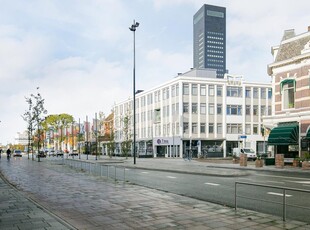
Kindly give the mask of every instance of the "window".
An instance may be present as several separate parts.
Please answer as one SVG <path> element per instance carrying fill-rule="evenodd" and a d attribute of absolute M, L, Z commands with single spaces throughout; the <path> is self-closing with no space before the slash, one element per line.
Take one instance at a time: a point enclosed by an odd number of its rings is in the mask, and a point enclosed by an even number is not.
<path fill-rule="evenodd" d="M 254 116 L 258 115 L 258 105 L 253 105 L 253 114 Z"/>
<path fill-rule="evenodd" d="M 253 88 L 253 98 L 258 98 L 258 88 Z"/>
<path fill-rule="evenodd" d="M 246 115 L 251 115 L 251 105 L 246 105 Z"/>
<path fill-rule="evenodd" d="M 217 115 L 221 115 L 222 113 L 222 104 L 217 104 Z"/>
<path fill-rule="evenodd" d="M 222 123 L 218 123 L 217 126 L 217 134 L 222 134 L 223 130 L 222 132 Z"/>
<path fill-rule="evenodd" d="M 177 83 L 176 88 L 176 96 L 179 96 L 179 85 Z"/>
<path fill-rule="evenodd" d="M 291 79 L 287 79 L 282 82 L 281 81 L 281 85 L 282 91 L 281 89 L 282 97 L 282 103 L 283 109 L 291 109 L 295 107 L 295 100 L 294 96 L 295 90 L 295 80 Z"/>
<path fill-rule="evenodd" d="M 234 87 L 231 86 L 227 87 L 227 96 L 230 97 L 242 97 L 242 88 L 240 87 Z"/>
<path fill-rule="evenodd" d="M 206 96 L 206 85 L 200 85 L 200 95 L 202 96 Z"/>
<path fill-rule="evenodd" d="M 254 125 L 253 126 L 253 135 L 257 135 L 258 133 L 258 125 L 256 124 Z"/>
<path fill-rule="evenodd" d="M 270 87 L 268 90 L 268 99 L 271 99 L 272 97 L 272 89 Z"/>
<path fill-rule="evenodd" d="M 192 123 L 192 132 L 193 134 L 197 134 L 197 130 L 198 132 L 197 127 L 197 123 Z"/>
<path fill-rule="evenodd" d="M 179 103 L 176 103 L 175 115 L 178 115 L 179 113 Z"/>
<path fill-rule="evenodd" d="M 161 121 L 161 118 L 160 109 L 155 109 L 154 114 L 155 119 L 155 123 L 157 123 Z"/>
<path fill-rule="evenodd" d="M 209 96 L 214 96 L 214 85 L 209 85 Z"/>
<path fill-rule="evenodd" d="M 197 84 L 192 84 L 192 95 L 195 96 L 198 94 L 198 88 Z"/>
<path fill-rule="evenodd" d="M 261 99 L 266 99 L 266 88 L 261 88 Z"/>
<path fill-rule="evenodd" d="M 188 113 L 189 111 L 189 103 L 183 103 L 183 113 Z"/>
<path fill-rule="evenodd" d="M 171 96 L 174 97 L 175 97 L 175 88 L 174 84 L 171 88 Z"/>
<path fill-rule="evenodd" d="M 272 114 L 272 110 L 271 106 L 268 106 L 268 115 L 270 116 Z"/>
<path fill-rule="evenodd" d="M 209 113 L 210 115 L 214 115 L 214 104 L 213 103 L 209 103 Z"/>
<path fill-rule="evenodd" d="M 184 122 L 183 125 L 183 133 L 188 133 L 189 129 L 188 124 L 189 126 L 188 122 Z"/>
<path fill-rule="evenodd" d="M 213 134 L 214 132 L 214 123 L 209 123 L 209 134 Z"/>
<path fill-rule="evenodd" d="M 218 84 L 217 89 L 217 95 L 218 97 L 222 97 L 222 86 L 219 86 Z"/>
<path fill-rule="evenodd" d="M 183 87 L 183 95 L 189 95 L 189 84 L 185 84 L 184 82 Z"/>
<path fill-rule="evenodd" d="M 228 125 L 227 123 L 227 134 L 238 134 L 242 133 L 242 124 L 233 124 L 229 123 Z"/>
<path fill-rule="evenodd" d="M 246 124 L 246 134 L 250 135 L 251 133 L 251 124 Z"/>
<path fill-rule="evenodd" d="M 148 105 L 152 104 L 152 94 L 148 94 L 147 97 L 147 103 Z"/>
<path fill-rule="evenodd" d="M 227 115 L 242 115 L 242 105 L 227 105 Z"/>
<path fill-rule="evenodd" d="M 251 88 L 247 87 L 245 90 L 245 97 L 247 98 L 251 98 Z"/>
<path fill-rule="evenodd" d="M 261 116 L 265 116 L 266 114 L 266 106 L 265 105 L 261 105 Z"/>
<path fill-rule="evenodd" d="M 197 103 L 192 103 L 192 113 L 197 114 L 197 109 L 198 111 L 197 104 Z"/>
<path fill-rule="evenodd" d="M 200 114 L 206 114 L 206 104 L 205 103 L 201 103 L 200 106 Z"/>
<path fill-rule="evenodd" d="M 206 133 L 206 124 L 205 123 L 201 123 L 200 126 L 200 133 Z"/>

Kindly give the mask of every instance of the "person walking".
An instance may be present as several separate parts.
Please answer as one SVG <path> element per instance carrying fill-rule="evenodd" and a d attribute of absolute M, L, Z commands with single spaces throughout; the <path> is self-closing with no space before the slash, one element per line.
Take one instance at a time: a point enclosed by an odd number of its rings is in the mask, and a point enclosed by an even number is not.
<path fill-rule="evenodd" d="M 3 151 L 1 147 L 0 149 L 0 158 L 1 160 L 2 151 Z"/>
<path fill-rule="evenodd" d="M 10 148 L 8 148 L 6 152 L 7 154 L 7 159 L 10 160 L 11 152 Z"/>

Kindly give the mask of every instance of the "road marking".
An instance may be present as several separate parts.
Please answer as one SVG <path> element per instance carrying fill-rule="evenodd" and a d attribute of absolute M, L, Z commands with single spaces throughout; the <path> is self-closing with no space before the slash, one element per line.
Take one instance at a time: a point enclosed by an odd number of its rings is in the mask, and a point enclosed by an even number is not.
<path fill-rule="evenodd" d="M 148 174 L 150 172 L 144 172 L 146 171 L 140 173 L 144 174 Z"/>
<path fill-rule="evenodd" d="M 219 186 L 219 184 L 213 183 L 205 183 L 206 185 Z"/>
<path fill-rule="evenodd" d="M 310 181 L 288 181 L 294 183 L 306 184 L 310 184 Z"/>
<path fill-rule="evenodd" d="M 167 178 L 174 179 L 177 177 L 171 176 L 167 176 Z"/>
<path fill-rule="evenodd" d="M 129 171 L 131 169 L 125 168 L 126 171 Z"/>
<path fill-rule="evenodd" d="M 283 198 L 283 194 L 281 193 L 267 192 L 267 194 L 273 195 L 282 196 Z M 284 196 L 289 197 L 293 196 L 291 195 L 289 195 L 287 194 Z"/>
<path fill-rule="evenodd" d="M 266 176 L 270 177 L 285 178 L 296 179 L 294 180 L 299 179 L 305 179 L 306 180 L 310 178 L 295 177 L 283 176 L 279 176 L 264 174 L 255 174 L 255 176 L 261 176 L 265 177 Z"/>
<path fill-rule="evenodd" d="M 264 181 L 267 182 L 272 183 L 285 184 L 285 182 L 273 181 Z"/>

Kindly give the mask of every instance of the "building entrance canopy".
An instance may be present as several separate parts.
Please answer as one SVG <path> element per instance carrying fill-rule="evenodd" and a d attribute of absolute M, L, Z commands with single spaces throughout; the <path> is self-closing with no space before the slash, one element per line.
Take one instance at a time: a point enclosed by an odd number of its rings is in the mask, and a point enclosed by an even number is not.
<path fill-rule="evenodd" d="M 272 129 L 269 135 L 268 140 L 268 145 L 298 145 L 299 135 L 299 128 L 298 124 L 295 124 L 293 125 L 279 126 Z"/>

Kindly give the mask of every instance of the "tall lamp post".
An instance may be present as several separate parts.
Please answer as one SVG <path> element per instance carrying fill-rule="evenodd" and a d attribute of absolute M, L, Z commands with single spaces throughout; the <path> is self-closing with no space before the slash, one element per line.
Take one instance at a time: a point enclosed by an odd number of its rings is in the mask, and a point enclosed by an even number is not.
<path fill-rule="evenodd" d="M 135 152 L 136 146 L 136 121 L 135 114 L 136 116 L 135 97 L 135 33 L 136 29 L 139 25 L 139 23 L 134 20 L 132 25 L 128 28 L 133 32 L 133 148 L 134 164 L 136 164 L 136 150 Z"/>

